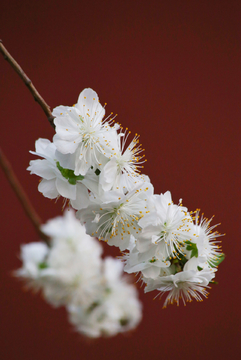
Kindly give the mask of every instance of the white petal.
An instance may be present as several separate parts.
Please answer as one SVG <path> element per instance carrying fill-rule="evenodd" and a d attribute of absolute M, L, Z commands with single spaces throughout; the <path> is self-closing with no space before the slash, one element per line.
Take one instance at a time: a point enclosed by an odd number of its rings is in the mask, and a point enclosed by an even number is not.
<path fill-rule="evenodd" d="M 78 143 L 70 142 L 72 141 L 67 141 L 60 139 L 58 135 L 54 135 L 53 140 L 55 145 L 58 150 L 59 151 L 63 154 L 73 154 L 76 150 L 78 146 Z"/>
<path fill-rule="evenodd" d="M 80 174 L 84 176 L 92 165 L 93 164 L 89 161 L 85 161 L 84 156 L 84 154 L 80 160 L 78 156 L 76 153 L 75 165 L 75 169 L 74 173 L 76 176 L 80 175 Z"/>
<path fill-rule="evenodd" d="M 115 159 L 111 159 L 104 167 L 100 175 L 100 179 L 99 181 L 104 191 L 109 191 L 112 187 L 115 181 L 117 174 L 117 163 Z"/>
<path fill-rule="evenodd" d="M 116 281 L 121 276 L 123 269 L 123 264 L 120 260 L 116 259 L 114 259 L 111 257 L 106 257 L 104 261 L 104 272 L 108 282 L 111 283 Z"/>
<path fill-rule="evenodd" d="M 88 191 L 86 187 L 82 184 L 81 183 L 77 183 L 76 186 L 76 198 L 75 200 L 71 200 L 71 204 L 74 209 L 79 210 L 85 208 L 87 208 L 89 205 L 90 204 Z"/>
<path fill-rule="evenodd" d="M 39 138 L 35 143 L 35 148 L 37 153 L 44 154 L 46 149 L 51 143 L 48 139 Z"/>
<path fill-rule="evenodd" d="M 52 114 L 53 116 L 57 117 L 61 116 L 66 115 L 67 112 L 69 108 L 70 107 L 61 105 L 59 106 L 54 108 Z"/>
<path fill-rule="evenodd" d="M 65 169 L 75 170 L 75 154 L 63 154 L 56 150 L 55 156 L 57 161 L 59 161 L 61 167 L 63 167 Z"/>
<path fill-rule="evenodd" d="M 74 140 L 79 137 L 79 129 L 77 124 L 76 121 L 69 116 L 64 116 L 62 117 L 53 119 L 56 127 L 56 132 L 59 136 L 61 139 L 70 140 Z M 77 121 L 79 120 L 79 122 L 80 122 L 79 118 Z"/>
<path fill-rule="evenodd" d="M 195 270 L 195 271 L 197 270 L 197 266 L 203 267 L 203 265 L 206 261 L 208 259 L 204 256 L 199 256 L 198 258 L 194 256 L 184 265 L 183 271 Z"/>
<path fill-rule="evenodd" d="M 56 187 L 60 195 L 64 197 L 65 198 L 75 200 L 76 196 L 76 185 L 71 185 L 67 180 L 65 181 L 59 178 L 57 178 L 56 181 Z"/>
<path fill-rule="evenodd" d="M 147 268 L 142 270 L 142 273 L 145 277 L 154 279 L 157 278 L 160 273 L 160 268 L 159 268 L 155 266 L 151 266 Z"/>
<path fill-rule="evenodd" d="M 56 198 L 58 195 L 58 191 L 57 191 L 55 183 L 57 181 L 54 179 L 50 180 L 46 180 L 44 179 L 39 183 L 38 188 L 39 192 L 40 192 L 46 197 L 52 199 Z"/>
<path fill-rule="evenodd" d="M 101 121 L 105 114 L 105 109 L 100 105 L 98 96 L 96 92 L 89 88 L 83 90 L 80 94 L 78 99 L 78 103 L 76 105 L 77 109 L 79 109 L 82 114 L 91 118 L 96 117 L 96 120 Z"/>
<path fill-rule="evenodd" d="M 56 178 L 56 173 L 51 167 L 48 161 L 44 159 L 43 160 L 37 159 L 39 160 L 34 160 L 30 161 L 30 166 L 26 169 L 28 170 L 32 173 L 30 174 L 35 174 L 47 180 L 52 180 L 50 179 Z M 56 169 L 57 171 L 57 168 Z"/>

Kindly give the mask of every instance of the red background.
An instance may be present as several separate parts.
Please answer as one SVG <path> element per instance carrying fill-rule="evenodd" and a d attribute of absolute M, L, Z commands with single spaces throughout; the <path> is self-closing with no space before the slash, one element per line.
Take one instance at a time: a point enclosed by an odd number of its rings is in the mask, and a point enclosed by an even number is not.
<path fill-rule="evenodd" d="M 54 310 L 37 295 L 22 291 L 22 284 L 11 276 L 11 271 L 21 266 L 18 257 L 20 244 L 39 239 L 1 171 L 1 296 L 1 359 L 41 360 L 57 358 L 63 360 L 84 359 L 232 359 L 239 355 L 240 293 L 240 231 L 238 231 L 240 202 L 239 191 L 240 165 L 238 157 L 240 149 L 240 117 L 241 5 L 240 1 L 87 1 L 10 1 L 1 5 L 0 19 L 1 37 L 5 45 L 22 67 L 50 106 L 75 104 L 81 90 L 88 86 L 97 91 L 102 104 L 107 101 L 107 113 L 118 113 L 118 121 L 133 132 L 139 132 L 148 161 L 143 172 L 149 175 L 157 193 L 171 190 L 175 203 L 182 196 L 184 205 L 193 210 L 200 207 L 208 218 L 215 214 L 214 223 L 222 223 L 218 231 L 228 233 L 223 239 L 223 248 L 227 258 L 221 265 L 216 277 L 219 284 L 212 288 L 209 299 L 201 303 L 193 302 L 186 307 L 170 306 L 162 311 L 163 300 L 152 301 L 154 294 L 140 294 L 144 304 L 144 316 L 141 325 L 132 334 L 94 341 L 86 341 L 73 331 L 67 320 L 64 308 Z M 28 150 L 34 150 L 34 141 L 40 137 L 52 139 L 53 131 L 41 109 L 8 63 L 0 57 L 0 96 L 1 145 L 38 213 L 44 221 L 61 213 L 61 200 L 56 204 L 42 197 L 37 190 L 38 178 L 25 170 L 33 157 Z M 118 251 L 104 244 L 106 254 L 118 255 Z"/>

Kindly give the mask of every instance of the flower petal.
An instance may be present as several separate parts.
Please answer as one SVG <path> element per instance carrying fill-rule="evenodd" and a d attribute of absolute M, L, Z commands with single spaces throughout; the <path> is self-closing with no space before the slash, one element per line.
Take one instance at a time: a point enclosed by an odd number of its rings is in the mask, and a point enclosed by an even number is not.
<path fill-rule="evenodd" d="M 104 191 L 110 191 L 115 181 L 117 174 L 117 164 L 116 159 L 111 159 L 104 167 L 101 172 L 99 181 Z"/>
<path fill-rule="evenodd" d="M 76 199 L 72 200 L 71 199 L 71 204 L 74 209 L 79 210 L 85 208 L 90 204 L 88 191 L 86 187 L 82 184 L 81 183 L 77 183 L 76 186 Z"/>
<path fill-rule="evenodd" d="M 96 92 L 89 88 L 87 88 L 82 91 L 79 96 L 76 106 L 84 116 L 87 116 L 91 118 L 95 117 L 97 119 L 94 121 L 101 121 L 105 114 L 105 110 L 99 102 L 99 100 L 98 96 Z"/>
<path fill-rule="evenodd" d="M 73 199 L 73 201 L 76 197 L 76 186 L 74 185 L 69 184 L 69 183 L 66 179 L 66 181 L 59 178 L 57 178 L 56 181 L 56 187 L 60 195 L 64 197 L 65 198 L 69 199 Z"/>
<path fill-rule="evenodd" d="M 51 167 L 48 161 L 44 159 L 43 160 L 39 159 L 35 160 L 30 161 L 30 166 L 26 169 L 29 170 L 31 174 L 35 174 L 47 180 L 52 180 L 50 179 L 56 178 L 56 173 Z"/>
<path fill-rule="evenodd" d="M 53 138 L 54 143 L 57 149 L 63 154 L 73 154 L 76 150 L 78 146 L 78 143 L 75 143 L 73 142 L 60 139 L 61 138 L 57 135 L 59 134 L 55 134 Z"/>
<path fill-rule="evenodd" d="M 39 192 L 40 192 L 46 197 L 52 199 L 56 198 L 59 195 L 57 190 L 56 188 L 55 181 L 56 183 L 55 179 L 50 180 L 46 180 L 44 179 L 39 183 L 38 188 Z"/>

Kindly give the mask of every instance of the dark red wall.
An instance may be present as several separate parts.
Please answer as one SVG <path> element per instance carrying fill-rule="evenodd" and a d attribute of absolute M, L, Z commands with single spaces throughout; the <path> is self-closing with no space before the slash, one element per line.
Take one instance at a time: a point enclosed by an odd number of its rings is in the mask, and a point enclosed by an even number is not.
<path fill-rule="evenodd" d="M 215 214 L 214 223 L 222 223 L 218 231 L 228 233 L 223 239 L 223 249 L 227 256 L 217 274 L 218 285 L 212 287 L 209 299 L 199 303 L 194 302 L 185 307 L 170 306 L 162 311 L 162 301 L 152 300 L 154 294 L 140 295 L 144 303 L 144 320 L 134 333 L 109 339 L 88 342 L 73 331 L 67 321 L 64 309 L 54 310 L 38 296 L 22 291 L 22 284 L 11 276 L 11 271 L 19 267 L 19 244 L 38 240 L 37 236 L 1 171 L 1 249 L 0 253 L 1 281 L 1 359 L 12 360 L 138 359 L 235 359 L 239 347 L 240 303 L 240 218 L 240 199 L 239 195 L 240 165 L 238 158 L 240 147 L 240 125 L 241 5 L 240 1 L 72 1 L 8 1 L 1 4 L 0 17 L 1 36 L 5 45 L 21 65 L 50 106 L 75 104 L 80 91 L 87 86 L 96 90 L 102 103 L 107 102 L 107 113 L 118 113 L 118 120 L 125 127 L 140 134 L 147 160 L 144 172 L 149 175 L 157 193 L 171 190 L 175 203 L 182 196 L 184 205 L 193 210 L 200 207 L 208 218 Z M 38 213 L 44 221 L 61 213 L 61 200 L 56 204 L 42 197 L 37 190 L 38 178 L 25 171 L 33 156 L 27 151 L 34 150 L 34 141 L 39 137 L 52 138 L 53 131 L 40 107 L 36 104 L 25 86 L 4 59 L 0 56 L 0 100 L 1 144 Z M 106 254 L 118 255 L 118 251 L 105 245 Z"/>

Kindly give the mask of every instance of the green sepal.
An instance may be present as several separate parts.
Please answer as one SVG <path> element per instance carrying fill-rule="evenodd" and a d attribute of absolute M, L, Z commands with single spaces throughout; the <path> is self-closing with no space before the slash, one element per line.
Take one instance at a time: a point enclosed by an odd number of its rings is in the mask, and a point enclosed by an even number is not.
<path fill-rule="evenodd" d="M 119 322 L 121 326 L 125 326 L 128 325 L 129 321 L 129 319 L 125 318 L 121 318 L 119 321 Z"/>
<path fill-rule="evenodd" d="M 198 271 L 202 271 L 204 269 L 199 266 L 197 266 Z"/>
<path fill-rule="evenodd" d="M 179 262 L 180 261 L 176 258 L 177 259 L 172 259 L 172 263 L 174 264 L 178 264 Z"/>
<path fill-rule="evenodd" d="M 66 169 L 65 169 L 59 165 L 61 164 L 57 161 L 56 164 L 57 167 L 61 173 L 64 178 L 66 178 L 71 185 L 76 185 L 76 181 L 85 179 L 84 178 L 84 176 L 80 175 L 76 176 L 74 173 L 74 170 Z"/>
<path fill-rule="evenodd" d="M 178 257 L 170 259 L 169 256 L 166 260 L 166 261 L 170 261 L 171 263 L 171 264 L 175 265 L 175 274 L 179 272 L 183 271 L 184 266 L 188 260 L 186 258 L 183 254 L 179 253 L 178 256 Z"/>
<path fill-rule="evenodd" d="M 198 251 L 197 246 L 196 244 L 191 242 L 191 241 L 188 240 L 184 242 L 187 244 L 186 250 L 187 249 L 189 251 L 191 251 L 191 258 L 195 256 L 197 259 L 198 255 Z"/>
<path fill-rule="evenodd" d="M 100 302 L 96 301 L 92 303 L 87 310 L 87 313 L 91 313 L 94 309 L 100 305 Z"/>
<path fill-rule="evenodd" d="M 38 264 L 38 267 L 40 270 L 48 268 L 48 266 L 46 262 L 42 262 Z"/>
<path fill-rule="evenodd" d="M 224 253 L 220 253 L 222 254 L 218 255 L 216 259 L 212 259 L 211 261 L 208 261 L 209 265 L 213 268 L 217 267 L 225 258 L 225 254 Z"/>

